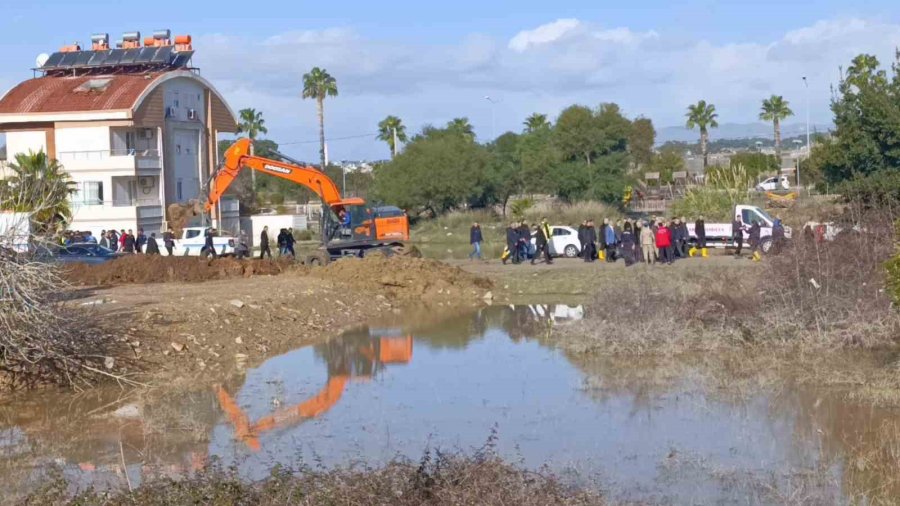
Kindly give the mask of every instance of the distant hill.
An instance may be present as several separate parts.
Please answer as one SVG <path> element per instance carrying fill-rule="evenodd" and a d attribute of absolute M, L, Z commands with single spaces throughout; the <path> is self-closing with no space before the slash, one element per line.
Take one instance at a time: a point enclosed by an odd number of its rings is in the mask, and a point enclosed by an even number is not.
<path fill-rule="evenodd" d="M 721 139 L 739 139 L 759 137 L 770 139 L 773 135 L 772 124 L 757 122 L 755 123 L 723 123 L 717 128 L 710 130 L 710 140 Z M 684 142 L 697 142 L 700 133 L 695 130 L 690 130 L 682 126 L 671 126 L 657 129 L 656 143 L 660 145 L 669 141 Z M 782 125 L 782 137 L 805 135 L 806 129 L 805 123 L 787 123 Z M 832 124 L 810 124 L 810 133 L 819 132 L 826 132 L 834 128 Z"/>

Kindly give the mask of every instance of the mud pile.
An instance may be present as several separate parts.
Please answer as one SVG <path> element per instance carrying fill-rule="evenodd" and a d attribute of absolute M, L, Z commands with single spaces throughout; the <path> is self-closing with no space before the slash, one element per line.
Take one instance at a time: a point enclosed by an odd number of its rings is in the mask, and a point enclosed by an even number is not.
<path fill-rule="evenodd" d="M 98 265 L 74 264 L 66 266 L 63 271 L 64 278 L 71 283 L 79 285 L 100 286 L 170 282 L 196 282 L 263 275 L 277 275 L 289 270 L 299 268 L 289 260 L 238 260 L 233 258 L 205 259 L 194 257 L 171 257 L 163 256 L 131 255 Z"/>
<path fill-rule="evenodd" d="M 394 298 L 412 300 L 462 299 L 480 302 L 484 296 L 492 287 L 492 281 L 471 274 L 459 268 L 435 260 L 409 257 L 373 255 L 362 259 L 346 258 L 333 262 L 323 268 L 314 269 L 310 275 L 333 281 L 345 283 L 363 290 L 382 291 Z"/>

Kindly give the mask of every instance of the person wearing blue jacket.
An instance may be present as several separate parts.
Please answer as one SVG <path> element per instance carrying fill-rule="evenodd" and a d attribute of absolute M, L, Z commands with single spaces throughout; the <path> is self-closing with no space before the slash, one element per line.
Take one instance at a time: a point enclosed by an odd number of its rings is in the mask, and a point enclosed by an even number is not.
<path fill-rule="evenodd" d="M 605 223 L 603 234 L 606 251 L 606 262 L 615 262 L 616 258 L 616 251 L 617 239 L 615 230 L 612 223 Z"/>

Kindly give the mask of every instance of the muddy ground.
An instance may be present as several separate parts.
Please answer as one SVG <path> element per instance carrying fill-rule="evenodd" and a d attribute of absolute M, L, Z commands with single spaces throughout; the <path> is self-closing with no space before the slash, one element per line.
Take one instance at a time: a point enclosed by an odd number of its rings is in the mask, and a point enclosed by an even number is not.
<path fill-rule="evenodd" d="M 275 261 L 149 257 L 135 256 L 96 266 L 82 266 L 66 269 L 65 276 L 73 285 L 73 303 L 90 311 L 90 317 L 107 321 L 130 351 L 128 359 L 135 364 L 121 373 L 141 383 L 158 384 L 177 378 L 222 381 L 237 370 L 256 365 L 268 357 L 317 341 L 375 318 L 400 312 L 403 308 L 417 306 L 449 308 L 485 304 L 485 294 L 492 289 L 491 281 L 440 262 L 425 259 L 372 257 L 363 260 L 345 259 L 323 267 L 310 268 L 282 261 Z"/>

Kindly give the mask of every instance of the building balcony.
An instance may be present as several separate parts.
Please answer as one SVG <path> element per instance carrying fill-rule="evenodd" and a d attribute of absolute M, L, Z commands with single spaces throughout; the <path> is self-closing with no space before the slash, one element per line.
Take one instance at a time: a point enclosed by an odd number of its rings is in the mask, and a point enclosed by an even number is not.
<path fill-rule="evenodd" d="M 97 201 L 75 202 L 71 203 L 74 222 L 91 221 L 114 221 L 118 220 L 131 221 L 137 221 L 163 217 L 163 207 L 159 198 L 136 198 L 134 199 L 118 199 L 106 201 Z"/>
<path fill-rule="evenodd" d="M 58 160 L 68 172 L 91 171 L 100 171 L 121 172 L 130 174 L 158 172 L 161 168 L 161 157 L 159 151 L 155 149 L 140 150 L 130 149 L 121 149 L 117 150 L 65 151 L 58 152 Z"/>

